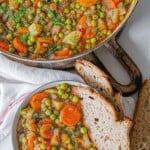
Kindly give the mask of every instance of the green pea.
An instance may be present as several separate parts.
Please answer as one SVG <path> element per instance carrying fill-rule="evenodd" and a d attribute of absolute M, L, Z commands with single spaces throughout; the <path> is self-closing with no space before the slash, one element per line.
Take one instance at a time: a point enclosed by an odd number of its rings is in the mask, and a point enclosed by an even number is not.
<path fill-rule="evenodd" d="M 101 11 L 99 14 L 100 18 L 103 18 L 101 19 L 105 18 L 105 13 Z"/>
<path fill-rule="evenodd" d="M 90 147 L 89 150 L 96 150 L 96 148 L 94 147 Z"/>
<path fill-rule="evenodd" d="M 15 52 L 15 48 L 13 47 L 9 47 L 9 52 L 14 53 Z"/>
<path fill-rule="evenodd" d="M 45 113 L 48 117 L 49 116 L 52 114 L 52 111 L 50 110 L 46 110 Z"/>
<path fill-rule="evenodd" d="M 63 17 L 60 18 L 61 22 L 65 22 L 65 18 Z"/>
<path fill-rule="evenodd" d="M 17 29 L 21 27 L 21 24 L 19 23 L 17 23 L 16 26 Z"/>
<path fill-rule="evenodd" d="M 63 0 L 59 0 L 59 3 L 63 2 Z"/>
<path fill-rule="evenodd" d="M 64 141 L 65 144 L 70 144 L 71 143 L 71 139 L 68 137 L 66 137 L 66 139 Z"/>
<path fill-rule="evenodd" d="M 60 150 L 67 150 L 65 148 L 61 147 Z"/>
<path fill-rule="evenodd" d="M 34 49 L 31 45 L 28 50 L 30 51 L 28 52 L 33 52 L 34 50 Z"/>
<path fill-rule="evenodd" d="M 37 4 L 38 8 L 42 8 L 43 4 L 42 2 L 38 2 L 38 6 Z"/>
<path fill-rule="evenodd" d="M 6 3 L 2 3 L 1 5 L 4 9 L 5 7 L 6 9 L 7 5 Z"/>
<path fill-rule="evenodd" d="M 70 25 L 66 25 L 66 29 L 71 30 L 72 28 L 72 26 Z"/>
<path fill-rule="evenodd" d="M 78 3 L 76 3 L 76 8 L 79 9 L 80 8 L 80 4 Z"/>
<path fill-rule="evenodd" d="M 85 46 L 86 49 L 90 49 L 91 47 L 92 46 L 88 43 L 86 43 Z"/>
<path fill-rule="evenodd" d="M 94 44 L 96 43 L 96 38 L 92 38 L 91 40 L 90 38 L 91 43 Z"/>
<path fill-rule="evenodd" d="M 41 13 L 41 9 L 39 8 L 37 8 L 37 14 L 40 14 Z M 48 15 L 49 15 L 49 14 L 48 13 Z"/>
<path fill-rule="evenodd" d="M 93 20 L 97 20 L 98 18 L 98 16 L 96 15 L 94 15 L 92 16 Z"/>
<path fill-rule="evenodd" d="M 47 32 L 46 35 L 49 36 L 51 35 L 51 32 Z"/>
<path fill-rule="evenodd" d="M 46 106 L 51 106 L 51 102 L 50 99 L 46 98 L 44 102 Z"/>
<path fill-rule="evenodd" d="M 63 39 L 64 35 L 63 33 L 59 33 L 58 35 L 61 39 L 62 37 Z"/>
<path fill-rule="evenodd" d="M 31 14 L 28 15 L 28 20 L 32 20 L 33 19 L 33 15 Z"/>
<path fill-rule="evenodd" d="M 56 119 L 56 115 L 55 114 L 51 114 L 50 117 L 53 121 L 54 120 Z"/>
<path fill-rule="evenodd" d="M 120 21 L 124 20 L 124 16 L 122 14 L 119 18 Z"/>
<path fill-rule="evenodd" d="M 58 91 L 58 95 L 63 95 L 65 93 L 64 90 L 60 89 Z"/>
<path fill-rule="evenodd" d="M 83 127 L 82 128 L 81 126 L 80 131 L 82 134 L 86 134 L 87 132 L 87 128 Z"/>
<path fill-rule="evenodd" d="M 42 137 L 39 136 L 38 139 L 38 141 L 42 141 L 43 140 Z"/>
<path fill-rule="evenodd" d="M 63 83 L 61 84 L 60 85 L 60 89 L 66 90 L 68 88 L 68 84 L 64 83 Z"/>
<path fill-rule="evenodd" d="M 96 20 L 92 20 L 91 23 L 91 25 L 95 27 L 97 23 L 97 21 Z"/>
<path fill-rule="evenodd" d="M 53 114 L 54 113 L 56 115 L 60 114 L 59 113 L 59 111 L 58 110 L 54 110 Z"/>
<path fill-rule="evenodd" d="M 72 101 L 72 102 L 77 103 L 79 101 L 79 97 L 77 96 L 73 96 Z"/>
<path fill-rule="evenodd" d="M 4 29 L 0 27 L 0 34 L 4 32 Z"/>
<path fill-rule="evenodd" d="M 29 38 L 30 41 L 34 43 L 36 40 L 35 36 L 30 35 Z"/>
<path fill-rule="evenodd" d="M 40 146 L 41 149 L 44 150 L 46 149 L 46 144 L 42 143 Z"/>
<path fill-rule="evenodd" d="M 64 13 L 69 13 L 69 9 L 67 8 L 65 8 L 64 11 Z"/>
<path fill-rule="evenodd" d="M 58 3 L 60 1 L 58 0 L 52 0 L 56 3 Z"/>
<path fill-rule="evenodd" d="M 10 34 L 7 34 L 6 38 L 9 40 L 12 40 L 13 38 L 12 34 L 8 33 Z"/>
<path fill-rule="evenodd" d="M 82 6 L 80 9 L 83 11 L 87 10 L 86 9 L 86 8 Z"/>
<path fill-rule="evenodd" d="M 73 144 L 68 144 L 68 148 L 69 150 L 73 149 Z"/>
<path fill-rule="evenodd" d="M 25 1 L 23 0 L 18 0 L 18 3 L 21 4 Z"/>
<path fill-rule="evenodd" d="M 59 39 L 58 35 L 54 35 L 53 38 L 55 42 L 59 40 Z"/>
<path fill-rule="evenodd" d="M 27 45 L 31 46 L 33 43 L 29 40 L 27 40 Z"/>
<path fill-rule="evenodd" d="M 26 137 L 23 137 L 22 139 L 22 143 L 24 143 L 24 145 L 27 141 Z"/>
<path fill-rule="evenodd" d="M 44 12 L 42 12 L 38 15 L 42 18 L 45 18 L 46 17 Z"/>
<path fill-rule="evenodd" d="M 71 10 L 70 14 L 71 13 L 73 16 L 76 12 L 73 10 Z"/>
<path fill-rule="evenodd" d="M 71 24 L 72 22 L 72 21 L 69 17 L 66 21 L 66 24 Z"/>
<path fill-rule="evenodd" d="M 53 146 L 52 146 L 51 150 L 57 150 L 57 147 Z"/>
<path fill-rule="evenodd" d="M 107 30 L 106 29 L 102 31 L 105 36 L 107 34 Z"/>
<path fill-rule="evenodd" d="M 69 95 L 65 93 L 66 94 L 61 95 L 62 98 L 65 99 L 69 98 Z"/>
<path fill-rule="evenodd" d="M 23 116 L 27 114 L 27 111 L 25 109 L 21 109 L 20 112 L 21 115 Z"/>
<path fill-rule="evenodd" d="M 46 108 L 46 106 L 43 102 L 41 105 L 42 110 L 45 110 Z"/>
<path fill-rule="evenodd" d="M 99 4 L 97 4 L 96 7 L 97 9 L 101 9 L 101 5 Z"/>
<path fill-rule="evenodd" d="M 72 8 L 76 7 L 75 6 L 75 3 L 71 3 L 70 6 Z"/>
<path fill-rule="evenodd" d="M 109 30 L 107 31 L 107 35 L 109 35 L 113 32 L 110 30 Z"/>

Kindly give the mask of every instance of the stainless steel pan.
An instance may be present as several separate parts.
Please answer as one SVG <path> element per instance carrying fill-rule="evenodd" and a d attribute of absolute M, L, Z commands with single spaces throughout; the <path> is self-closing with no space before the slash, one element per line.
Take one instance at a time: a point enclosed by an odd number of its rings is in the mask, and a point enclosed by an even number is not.
<path fill-rule="evenodd" d="M 121 92 L 125 94 L 123 95 L 129 95 L 136 91 L 140 86 L 142 79 L 142 77 L 139 69 L 138 68 L 127 54 L 119 44 L 118 44 L 116 36 L 118 33 L 123 27 L 128 19 L 131 15 L 134 10 L 138 0 L 133 0 L 129 9 L 129 11 L 125 18 L 115 30 L 112 34 L 99 44 L 95 47 L 91 49 L 78 54 L 68 58 L 57 60 L 34 60 L 27 58 L 23 58 L 17 55 L 12 54 L 5 51 L 0 51 L 2 54 L 15 61 L 20 62 L 24 64 L 36 67 L 40 67 L 58 69 L 66 69 L 72 67 L 74 63 L 77 59 L 88 59 L 94 61 L 98 66 L 104 68 L 102 69 L 106 70 L 102 64 L 98 60 L 95 55 L 92 54 L 92 52 L 98 50 L 100 47 L 105 46 L 110 50 L 112 51 L 113 49 L 113 53 L 123 66 L 128 72 L 130 77 L 131 77 L 131 83 L 127 85 L 122 85 L 115 81 L 115 79 L 109 74 L 111 78 L 112 83 L 116 90 L 120 91 Z M 109 72 L 107 71 L 106 71 L 107 73 Z"/>

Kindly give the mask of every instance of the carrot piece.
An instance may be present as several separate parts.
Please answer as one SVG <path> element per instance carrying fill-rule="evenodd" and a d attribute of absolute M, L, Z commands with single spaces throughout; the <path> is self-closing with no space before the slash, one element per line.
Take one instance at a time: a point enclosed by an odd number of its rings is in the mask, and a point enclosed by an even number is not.
<path fill-rule="evenodd" d="M 21 42 L 20 42 L 18 37 L 16 37 L 15 39 L 14 37 L 13 44 L 16 50 L 23 53 L 27 53 L 27 46 Z"/>
<path fill-rule="evenodd" d="M 38 93 L 32 96 L 30 102 L 31 106 L 34 110 L 35 111 L 40 111 L 41 107 L 41 102 L 43 98 L 47 98 L 48 97 L 48 93 L 44 92 L 39 92 L 41 93 Z"/>
<path fill-rule="evenodd" d="M 70 104 L 67 104 L 66 107 L 65 105 L 61 111 L 60 116 L 61 120 L 65 125 L 69 126 L 73 126 L 77 124 L 80 120 L 81 116 L 79 109 L 74 105 Z"/>
<path fill-rule="evenodd" d="M 112 0 L 116 3 L 114 4 L 117 4 L 121 1 L 119 0 Z"/>
<path fill-rule="evenodd" d="M 52 122 L 52 120 L 48 118 L 43 118 L 45 119 L 40 120 L 38 124 L 40 125 L 47 124 L 51 124 Z"/>
<path fill-rule="evenodd" d="M 27 33 L 29 31 L 27 27 L 20 27 L 18 33 L 21 34 Z"/>
<path fill-rule="evenodd" d="M 29 135 L 27 144 L 28 150 L 33 150 L 34 146 L 34 142 L 36 138 L 35 134 L 30 134 L 32 135 Z"/>
<path fill-rule="evenodd" d="M 52 38 L 48 38 L 38 37 L 37 40 L 38 42 L 43 43 L 47 43 L 48 44 L 52 42 Z"/>
<path fill-rule="evenodd" d="M 1 40 L 0 41 L 0 48 L 1 50 L 5 50 L 8 51 L 9 50 L 9 46 L 5 41 Z"/>
<path fill-rule="evenodd" d="M 40 1 L 41 0 L 34 0 L 33 7 L 36 8 L 37 8 L 38 4 Z"/>
<path fill-rule="evenodd" d="M 87 7 L 89 7 L 96 4 L 97 0 L 79 0 L 79 4 L 82 6 Z"/>
<path fill-rule="evenodd" d="M 62 59 L 68 57 L 72 55 L 72 51 L 68 49 L 64 49 L 59 51 L 58 51 L 54 57 L 53 59 Z"/>
<path fill-rule="evenodd" d="M 107 7 L 110 9 L 116 8 L 116 4 L 114 0 L 102 0 L 102 3 Z"/>
<path fill-rule="evenodd" d="M 95 35 L 96 34 L 93 27 L 88 27 L 85 32 L 83 36 L 83 38 L 88 39 L 93 38 Z"/>
<path fill-rule="evenodd" d="M 37 126 L 32 118 L 29 118 L 28 124 L 29 130 L 30 130 L 34 132 L 36 131 L 37 127 Z"/>
<path fill-rule="evenodd" d="M 40 134 L 43 138 L 47 139 L 51 139 L 53 135 L 53 133 L 50 128 L 52 126 L 49 124 L 45 124 L 41 126 L 40 130 Z"/>

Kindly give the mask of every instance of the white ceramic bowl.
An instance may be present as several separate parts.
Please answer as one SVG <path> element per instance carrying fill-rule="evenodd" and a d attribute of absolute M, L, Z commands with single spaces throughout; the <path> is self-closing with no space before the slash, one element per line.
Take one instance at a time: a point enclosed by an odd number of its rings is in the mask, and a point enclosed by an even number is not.
<path fill-rule="evenodd" d="M 18 150 L 18 146 L 17 135 L 16 137 L 17 133 L 16 131 L 17 125 L 17 123 L 20 116 L 19 112 L 21 108 L 25 107 L 29 102 L 31 96 L 38 92 L 46 89 L 49 88 L 57 86 L 59 84 L 64 83 L 68 83 L 68 84 L 76 86 L 88 87 L 92 88 L 91 87 L 85 84 L 79 82 L 71 81 L 54 81 L 56 82 L 51 82 L 44 85 L 38 88 L 32 92 L 26 97 L 24 101 L 23 100 L 18 108 L 18 111 L 16 113 L 13 121 L 12 134 L 11 138 L 13 146 L 13 148 L 14 150 Z"/>

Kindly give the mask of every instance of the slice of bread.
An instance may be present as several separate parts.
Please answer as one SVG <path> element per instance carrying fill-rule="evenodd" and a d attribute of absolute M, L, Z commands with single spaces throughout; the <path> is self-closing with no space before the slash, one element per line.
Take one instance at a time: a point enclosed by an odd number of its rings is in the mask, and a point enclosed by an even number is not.
<path fill-rule="evenodd" d="M 133 125 L 130 136 L 131 142 L 131 149 L 134 150 L 150 150 L 150 80 L 146 80 L 143 85 L 139 93 L 139 95 L 135 111 L 134 115 L 133 124 Z"/>
<path fill-rule="evenodd" d="M 84 115 L 84 120 L 89 130 L 89 135 L 91 139 L 95 144 L 99 150 L 130 150 L 129 136 L 129 132 L 132 124 L 130 120 L 129 119 L 125 119 L 122 121 L 117 121 L 119 116 L 117 111 L 113 104 L 108 101 L 108 100 L 98 93 L 95 92 L 88 88 L 78 87 L 74 87 L 72 92 L 77 95 L 78 95 L 82 98 L 81 102 L 83 110 Z"/>
<path fill-rule="evenodd" d="M 85 60 L 78 60 L 77 62 L 76 60 L 75 68 L 78 73 L 84 80 L 84 81 L 92 87 L 96 89 L 100 92 L 100 94 L 107 98 L 107 100 L 111 102 L 116 108 L 117 110 L 118 108 L 118 113 L 120 114 L 120 118 L 118 119 L 123 119 L 124 114 L 121 100 L 122 100 L 121 94 L 119 93 L 115 93 L 112 87 L 109 77 L 100 69 L 96 66 L 90 62 Z"/>

